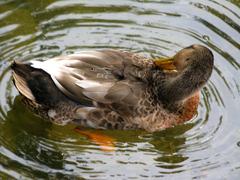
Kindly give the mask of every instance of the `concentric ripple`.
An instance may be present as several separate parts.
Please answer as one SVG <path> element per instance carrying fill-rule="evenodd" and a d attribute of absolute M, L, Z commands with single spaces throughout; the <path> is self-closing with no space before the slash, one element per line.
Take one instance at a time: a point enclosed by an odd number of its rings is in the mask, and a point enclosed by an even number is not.
<path fill-rule="evenodd" d="M 2 0 L 0 4 L 0 122 L 0 179 L 6 177 L 29 179 L 35 178 L 96 179 L 158 179 L 162 177 L 176 179 L 237 179 L 240 175 L 240 123 L 239 119 L 240 89 L 239 52 L 240 46 L 240 1 L 228 0 L 202 0 L 198 1 L 190 0 L 170 0 L 158 1 L 132 0 L 118 1 L 110 0 L 106 1 L 48 0 L 31 1 L 25 0 Z M 14 60 L 26 61 L 33 60 L 43 60 L 62 54 L 69 54 L 81 50 L 102 49 L 106 48 L 121 49 L 137 52 L 149 57 L 164 56 L 170 56 L 180 49 L 195 43 L 203 44 L 213 51 L 215 59 L 214 71 L 209 82 L 201 92 L 201 103 L 198 110 L 198 115 L 186 124 L 160 132 L 152 134 L 141 131 L 108 131 L 100 132 L 115 139 L 116 150 L 112 152 L 102 151 L 100 146 L 95 144 L 89 139 L 74 131 L 74 126 L 56 126 L 37 117 L 27 110 L 21 103 L 19 96 L 11 81 L 10 63 Z"/>

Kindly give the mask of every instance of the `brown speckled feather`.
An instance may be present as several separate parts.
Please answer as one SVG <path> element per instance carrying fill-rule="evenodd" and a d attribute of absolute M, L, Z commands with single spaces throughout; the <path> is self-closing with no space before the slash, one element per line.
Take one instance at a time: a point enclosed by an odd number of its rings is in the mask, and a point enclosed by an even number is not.
<path fill-rule="evenodd" d="M 210 51 L 204 47 L 199 45 L 195 45 L 184 49 L 176 56 L 175 62 L 178 72 L 167 72 L 156 66 L 153 60 L 132 53 L 114 50 L 90 51 L 84 51 L 77 54 L 53 58 L 43 62 L 33 61 L 29 64 L 13 63 L 12 68 L 14 72 L 14 79 L 16 86 L 22 95 L 25 96 L 25 101 L 36 109 L 38 114 L 58 124 L 65 124 L 71 122 L 87 127 L 107 129 L 144 129 L 152 132 L 176 125 L 192 118 L 196 111 L 199 100 L 199 93 L 195 94 L 207 81 L 210 76 L 213 65 L 213 57 Z M 202 64 L 205 64 L 206 69 L 202 68 Z"/>

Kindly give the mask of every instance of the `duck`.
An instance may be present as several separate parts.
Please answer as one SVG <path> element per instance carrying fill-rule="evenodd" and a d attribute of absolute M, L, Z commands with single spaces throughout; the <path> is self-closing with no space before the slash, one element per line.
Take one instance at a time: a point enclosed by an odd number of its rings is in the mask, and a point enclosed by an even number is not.
<path fill-rule="evenodd" d="M 72 123 L 84 128 L 129 130 L 140 129 L 150 132 L 158 131 L 178 125 L 190 120 L 196 115 L 199 102 L 199 98 L 201 89 L 207 82 L 211 76 L 214 64 L 214 56 L 210 49 L 202 45 L 194 44 L 178 51 L 173 57 L 163 58 L 148 58 L 139 54 L 121 50 L 108 49 L 89 51 L 83 51 L 73 54 L 54 57 L 45 61 L 39 61 L 33 60 L 26 63 L 14 60 L 11 65 L 13 80 L 15 86 L 21 95 L 23 103 L 37 115 L 56 124 L 63 125 Z"/>

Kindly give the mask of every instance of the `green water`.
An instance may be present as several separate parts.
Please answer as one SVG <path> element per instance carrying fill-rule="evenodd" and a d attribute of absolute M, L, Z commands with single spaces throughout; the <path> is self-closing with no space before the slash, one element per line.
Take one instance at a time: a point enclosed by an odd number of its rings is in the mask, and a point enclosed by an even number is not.
<path fill-rule="evenodd" d="M 236 0 L 148 0 L 91 0 L 87 1 L 67 0 L 63 1 L 49 0 L 0 0 L 0 178 L 27 179 L 37 178 L 52 179 L 153 179 L 239 179 L 240 175 L 240 54 L 240 1 Z M 74 126 L 57 126 L 35 116 L 21 104 L 21 98 L 11 82 L 11 73 L 9 66 L 12 60 L 28 61 L 33 60 L 45 60 L 57 55 L 68 54 L 82 50 L 111 48 L 127 50 L 149 56 L 170 56 L 180 49 L 195 43 L 206 45 L 213 51 L 215 59 L 215 68 L 210 80 L 201 92 L 201 104 L 198 110 L 198 115 L 189 122 L 183 125 L 153 134 L 142 131 L 107 131 L 101 132 L 115 139 L 116 150 L 112 152 L 104 152 L 95 144 L 87 138 L 74 131 Z"/>

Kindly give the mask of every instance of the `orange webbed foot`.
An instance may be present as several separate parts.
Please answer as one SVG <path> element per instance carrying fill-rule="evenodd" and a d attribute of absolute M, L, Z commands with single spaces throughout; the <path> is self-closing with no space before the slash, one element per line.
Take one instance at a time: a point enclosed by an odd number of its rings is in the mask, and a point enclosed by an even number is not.
<path fill-rule="evenodd" d="M 86 130 L 80 129 L 78 126 L 77 128 L 76 126 L 75 131 L 82 135 L 86 136 L 88 138 L 94 143 L 100 146 L 100 149 L 103 151 L 111 152 L 115 151 L 115 147 L 114 145 L 115 139 L 109 136 L 102 134 L 99 132 L 94 132 L 90 130 Z"/>

